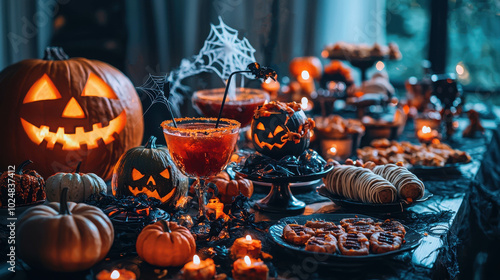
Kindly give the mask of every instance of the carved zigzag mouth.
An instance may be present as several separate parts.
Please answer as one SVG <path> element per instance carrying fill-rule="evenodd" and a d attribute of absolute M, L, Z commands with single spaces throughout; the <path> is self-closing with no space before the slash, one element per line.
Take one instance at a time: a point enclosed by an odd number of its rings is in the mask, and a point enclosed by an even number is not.
<path fill-rule="evenodd" d="M 135 196 L 136 196 L 141 193 L 143 193 L 149 196 L 157 199 L 164 203 L 171 199 L 171 198 L 174 194 L 176 188 L 174 188 L 166 195 L 162 197 L 161 197 L 156 189 L 154 191 L 150 191 L 148 187 L 136 187 L 128 186 L 129 191 Z"/>
<path fill-rule="evenodd" d="M 58 127 L 57 132 L 51 132 L 49 127 L 44 125 L 38 127 L 21 118 L 21 122 L 24 129 L 31 141 L 39 145 L 45 140 L 47 143 L 47 149 L 53 149 L 56 143 L 62 144 L 62 150 L 77 150 L 81 148 L 81 145 L 87 145 L 88 150 L 99 147 L 99 139 L 102 139 L 105 144 L 108 144 L 115 140 L 115 133 L 118 134 L 123 130 L 126 124 L 126 112 L 122 111 L 120 115 L 110 121 L 107 127 L 102 127 L 101 123 L 93 124 L 91 131 L 85 132 L 83 127 L 75 127 L 75 134 L 68 134 L 64 133 L 64 127 Z"/>

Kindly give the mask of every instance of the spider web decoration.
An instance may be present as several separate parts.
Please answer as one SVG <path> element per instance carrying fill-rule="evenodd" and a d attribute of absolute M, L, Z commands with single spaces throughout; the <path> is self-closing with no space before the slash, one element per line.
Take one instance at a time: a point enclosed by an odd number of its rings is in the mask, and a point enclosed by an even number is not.
<path fill-rule="evenodd" d="M 245 70 L 250 63 L 254 63 L 256 60 L 254 56 L 255 50 L 250 44 L 246 38 L 238 39 L 238 31 L 228 26 L 223 22 L 221 17 L 219 17 L 220 24 L 216 26 L 211 23 L 211 30 L 202 48 L 198 54 L 188 59 L 182 59 L 179 67 L 168 74 L 164 76 L 155 76 L 150 74 L 146 82 L 137 89 L 142 91 L 151 100 L 151 104 L 146 110 L 144 114 L 156 103 L 162 103 L 167 106 L 169 102 L 175 115 L 180 115 L 180 109 L 179 105 L 183 103 L 183 95 L 190 92 L 190 88 L 182 83 L 184 79 L 191 77 L 203 72 L 213 72 L 217 74 L 225 84 L 231 73 L 236 71 Z M 171 87 L 170 91 L 166 97 L 163 89 L 165 82 L 171 82 Z M 253 78 L 253 74 L 245 73 L 244 76 L 248 78 Z"/>
<path fill-rule="evenodd" d="M 177 94 L 172 94 L 168 93 L 165 95 L 164 89 L 165 85 L 168 81 L 166 75 L 161 76 L 157 76 L 149 74 L 148 78 L 144 84 L 135 88 L 142 91 L 151 101 L 150 105 L 143 114 L 144 116 L 154 104 L 159 103 L 163 104 L 168 107 L 170 103 L 170 106 L 175 114 L 180 114 L 178 106 L 173 104 L 180 104 L 177 102 L 182 102 L 182 96 Z"/>
<path fill-rule="evenodd" d="M 241 41 L 238 37 L 238 31 L 226 25 L 220 16 L 219 17 L 220 24 L 216 26 L 211 23 L 211 29 L 209 35 L 205 41 L 204 45 L 196 57 L 195 61 L 199 62 L 210 71 L 215 72 L 222 80 L 225 84 L 231 73 L 236 71 L 245 70 L 248 64 L 255 62 L 256 60 L 254 56 L 255 50 L 245 37 Z M 248 78 L 252 78 L 252 74 L 243 74 Z"/>

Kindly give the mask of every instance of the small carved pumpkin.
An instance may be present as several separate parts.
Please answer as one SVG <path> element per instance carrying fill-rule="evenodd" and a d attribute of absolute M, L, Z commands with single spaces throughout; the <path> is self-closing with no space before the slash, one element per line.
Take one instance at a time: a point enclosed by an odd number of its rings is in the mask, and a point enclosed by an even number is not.
<path fill-rule="evenodd" d="M 106 183 L 98 175 L 91 173 L 85 174 L 79 172 L 80 164 L 82 163 L 79 163 L 74 173 L 66 173 L 60 172 L 48 178 L 46 184 L 47 199 L 50 201 L 60 201 L 60 195 L 63 188 L 68 188 L 68 201 L 81 202 L 89 198 L 90 195 L 98 193 L 107 193 L 107 188 Z"/>
<path fill-rule="evenodd" d="M 16 235 L 17 252 L 22 260 L 32 267 L 62 272 L 71 272 L 85 270 L 91 267 L 106 256 L 113 242 L 114 236 L 114 231 L 111 221 L 99 208 L 82 203 L 67 202 L 67 196 L 68 188 L 63 188 L 60 202 L 52 202 L 46 205 L 35 206 L 27 210 L 19 219 Z"/>
<path fill-rule="evenodd" d="M 251 127 L 252 142 L 256 150 L 261 153 L 275 159 L 280 159 L 285 156 L 290 155 L 299 156 L 309 146 L 310 138 L 310 130 L 314 128 L 314 121 L 306 117 L 300 106 L 295 101 L 287 104 L 273 101 L 260 107 L 255 113 Z"/>
<path fill-rule="evenodd" d="M 113 195 L 136 195 L 142 193 L 159 200 L 164 204 L 172 204 L 179 198 L 186 195 L 188 188 L 188 178 L 183 175 L 172 162 L 167 148 L 163 146 L 159 147 L 156 146 L 156 137 L 151 136 L 149 140 L 144 147 L 138 147 L 131 149 L 122 155 L 115 167 L 111 183 Z"/>
<path fill-rule="evenodd" d="M 254 190 L 252 181 L 245 179 L 240 176 L 236 174 L 232 180 L 230 176 L 226 171 L 224 171 L 213 177 L 209 178 L 208 182 L 214 183 L 217 187 L 219 197 L 222 203 L 228 204 L 232 203 L 233 198 L 241 194 L 249 198 L 252 196 Z"/>
<path fill-rule="evenodd" d="M 152 265 L 164 267 L 169 266 L 182 266 L 191 260 L 196 251 L 196 245 L 194 237 L 187 228 L 180 226 L 174 222 L 168 222 L 164 220 L 161 220 L 153 224 L 145 227 L 138 236 L 136 244 L 136 250 L 139 256 L 148 263 Z"/>
<path fill-rule="evenodd" d="M 7 207 L 9 203 L 9 199 L 15 199 L 15 205 L 19 206 L 22 205 L 32 204 L 45 199 L 45 182 L 42 176 L 41 176 L 34 170 L 29 170 L 23 171 L 23 168 L 33 162 L 30 160 L 26 160 L 18 166 L 16 171 L 14 173 L 7 171 L 3 172 L 0 178 L 0 207 Z M 9 192 L 9 184 L 14 184 L 15 188 L 14 192 Z"/>
<path fill-rule="evenodd" d="M 143 128 L 142 106 L 133 84 L 123 73 L 110 65 L 100 61 L 81 58 L 68 58 L 61 48 L 47 48 L 44 59 L 27 59 L 12 65 L 0 72 L 0 95 L 2 99 L 0 110 L 5 117 L 2 128 L 9 133 L 9 137 L 0 137 L 0 168 L 27 158 L 33 159 L 35 169 L 46 178 L 58 172 L 71 172 L 81 160 L 81 172 L 93 172 L 106 180 L 110 179 L 114 165 L 123 152 L 140 144 L 142 140 Z"/>

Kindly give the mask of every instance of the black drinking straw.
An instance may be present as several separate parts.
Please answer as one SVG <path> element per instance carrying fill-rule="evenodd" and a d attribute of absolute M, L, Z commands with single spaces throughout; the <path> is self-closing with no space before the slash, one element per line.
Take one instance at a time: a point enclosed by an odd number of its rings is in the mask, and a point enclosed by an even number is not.
<path fill-rule="evenodd" d="M 174 117 L 173 112 L 170 106 L 170 103 L 168 99 L 170 95 L 170 88 L 171 90 L 170 84 L 171 86 L 170 82 L 168 82 L 166 83 L 167 89 L 167 94 L 168 92 L 167 99 L 167 107 L 170 114 L 170 116 L 173 122 L 175 128 L 177 128 L 177 125 Z"/>
<path fill-rule="evenodd" d="M 257 79 L 260 78 L 266 79 L 270 77 L 274 80 L 275 80 L 276 72 L 270 68 L 266 67 L 262 67 L 256 62 L 248 65 L 247 68 L 251 70 L 246 70 L 236 71 L 230 74 L 228 81 L 226 85 L 225 92 L 223 97 L 221 106 L 215 128 L 218 128 L 223 109 L 227 95 L 229 86 L 233 75 L 240 73 L 252 73 Z"/>

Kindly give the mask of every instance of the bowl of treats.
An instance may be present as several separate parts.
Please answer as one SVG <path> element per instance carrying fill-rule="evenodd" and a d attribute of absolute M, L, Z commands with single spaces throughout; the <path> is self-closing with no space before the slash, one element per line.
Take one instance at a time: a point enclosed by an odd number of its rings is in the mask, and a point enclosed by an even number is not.
<path fill-rule="evenodd" d="M 316 125 L 315 132 L 320 142 L 322 155 L 326 158 L 330 158 L 338 160 L 344 160 L 355 153 L 360 144 L 360 141 L 365 132 L 365 128 L 359 120 L 353 119 L 345 119 L 337 115 L 331 115 L 327 117 L 316 117 L 315 120 Z"/>

